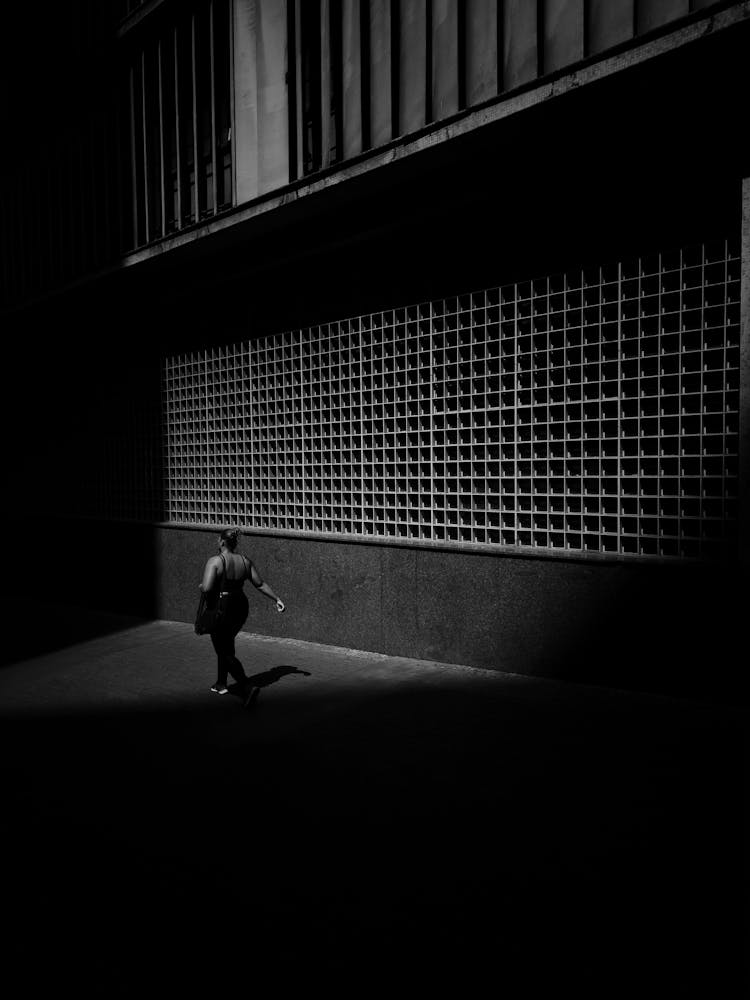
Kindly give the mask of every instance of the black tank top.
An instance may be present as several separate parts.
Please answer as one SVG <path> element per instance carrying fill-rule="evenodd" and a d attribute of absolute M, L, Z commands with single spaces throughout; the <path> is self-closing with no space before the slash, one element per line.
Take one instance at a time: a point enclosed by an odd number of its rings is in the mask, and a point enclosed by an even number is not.
<path fill-rule="evenodd" d="M 247 578 L 247 565 L 244 557 L 240 556 L 242 561 L 243 571 L 242 576 L 236 579 L 229 578 L 227 574 L 227 561 L 222 553 L 221 558 L 224 565 L 224 574 L 220 581 L 220 588 L 222 592 L 239 592 L 243 590 L 244 583 Z"/>

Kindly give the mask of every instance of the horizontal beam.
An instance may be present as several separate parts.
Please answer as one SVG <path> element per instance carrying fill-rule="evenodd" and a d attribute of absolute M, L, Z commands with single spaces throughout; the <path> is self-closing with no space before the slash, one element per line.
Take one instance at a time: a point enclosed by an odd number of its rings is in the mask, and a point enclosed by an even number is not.
<path fill-rule="evenodd" d="M 668 556 L 653 554 L 638 554 L 573 550 L 513 545 L 493 545 L 486 543 L 463 542 L 444 540 L 414 539 L 338 533 L 333 531 L 319 532 L 296 529 L 242 527 L 241 534 L 247 537 L 272 537 L 319 543 L 333 543 L 394 548 L 419 549 L 498 558 L 562 561 L 586 565 L 591 563 L 602 564 L 659 565 L 687 571 L 698 566 L 722 566 L 726 563 L 701 557 Z M 130 518 L 88 516 L 84 515 L 70 519 L 80 523 L 131 524 L 135 526 L 216 534 L 226 527 L 226 521 L 211 523 L 201 523 L 173 521 L 147 521 Z"/>

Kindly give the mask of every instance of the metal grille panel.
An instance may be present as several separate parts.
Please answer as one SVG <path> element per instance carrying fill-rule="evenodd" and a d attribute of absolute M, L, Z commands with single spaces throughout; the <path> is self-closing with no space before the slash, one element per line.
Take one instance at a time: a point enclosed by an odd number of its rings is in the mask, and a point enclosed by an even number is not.
<path fill-rule="evenodd" d="M 722 557 L 735 543 L 737 527 L 739 368 L 739 250 L 725 241 L 509 285 L 167 359 L 164 366 L 165 504 L 171 522 L 201 525 L 234 523 L 252 528 L 508 548 L 680 557 Z"/>

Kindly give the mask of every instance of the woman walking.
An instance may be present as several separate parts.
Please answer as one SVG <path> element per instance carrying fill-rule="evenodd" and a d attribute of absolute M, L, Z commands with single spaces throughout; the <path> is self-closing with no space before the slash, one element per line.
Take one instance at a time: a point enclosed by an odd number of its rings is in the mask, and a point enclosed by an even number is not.
<path fill-rule="evenodd" d="M 221 593 L 227 595 L 227 612 L 218 626 L 210 634 L 217 657 L 217 679 L 210 691 L 220 695 L 228 694 L 227 683 L 229 673 L 238 682 L 245 698 L 245 705 L 249 703 L 252 691 L 242 665 L 235 655 L 235 639 L 248 617 L 249 607 L 247 598 L 243 591 L 244 581 L 249 580 L 262 593 L 275 602 L 278 613 L 285 611 L 285 604 L 261 577 L 252 561 L 236 550 L 241 533 L 239 529 L 223 529 L 219 539 L 219 554 L 208 559 L 199 588 L 205 595 L 214 592 L 220 587 Z"/>

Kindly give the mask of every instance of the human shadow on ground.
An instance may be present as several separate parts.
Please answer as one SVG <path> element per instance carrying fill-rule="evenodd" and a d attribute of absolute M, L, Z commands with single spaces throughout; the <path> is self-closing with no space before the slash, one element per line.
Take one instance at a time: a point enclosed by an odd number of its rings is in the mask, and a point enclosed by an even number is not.
<path fill-rule="evenodd" d="M 311 672 L 289 665 L 279 665 L 268 670 L 248 677 L 245 690 L 238 684 L 232 684 L 229 688 L 230 693 L 238 697 L 245 698 L 249 687 L 251 690 L 248 705 L 256 701 L 261 689 L 276 683 L 286 676 L 293 674 L 300 674 L 306 676 L 311 676 Z"/>

